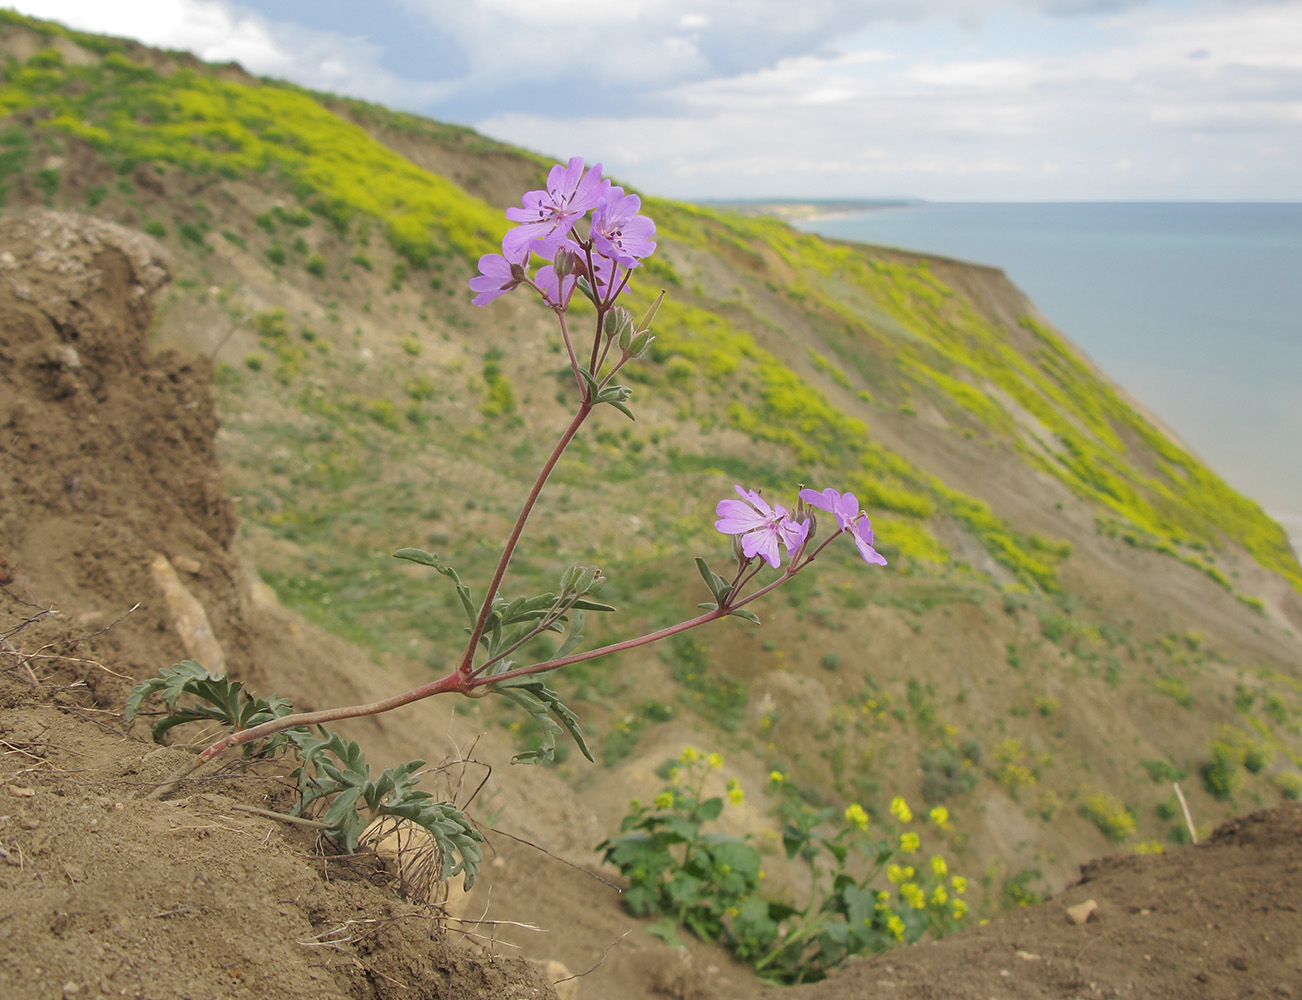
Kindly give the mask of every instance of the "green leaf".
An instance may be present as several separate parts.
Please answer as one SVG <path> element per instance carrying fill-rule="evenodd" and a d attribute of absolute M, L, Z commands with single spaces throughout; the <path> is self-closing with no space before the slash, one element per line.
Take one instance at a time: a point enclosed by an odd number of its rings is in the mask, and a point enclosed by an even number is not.
<path fill-rule="evenodd" d="M 470 590 L 464 585 L 455 569 L 443 562 L 437 555 L 417 548 L 405 547 L 392 554 L 394 558 L 402 559 L 434 568 L 440 573 L 448 577 L 453 581 L 464 610 L 473 629 L 479 613 L 473 603 Z"/>
<path fill-rule="evenodd" d="M 126 703 L 125 718 L 128 723 L 134 718 L 145 698 L 156 692 L 161 692 L 165 703 L 169 709 L 174 709 L 187 683 L 193 681 L 210 677 L 206 669 L 195 660 L 185 660 L 175 664 L 170 668 L 161 668 L 159 676 L 148 679 L 134 688 Z"/>
<path fill-rule="evenodd" d="M 604 612 L 613 612 L 618 609 L 614 606 L 602 603 L 586 598 L 580 598 L 573 603 L 572 608 L 576 610 Z"/>
<path fill-rule="evenodd" d="M 622 402 L 616 401 L 610 401 L 610 405 L 611 405 L 625 415 L 632 421 L 636 420 L 635 416 L 631 410 Z"/>
<path fill-rule="evenodd" d="M 699 804 L 694 812 L 695 817 L 701 822 L 708 822 L 714 820 L 721 814 L 723 807 L 723 799 L 720 797 L 713 797 Z"/>
<path fill-rule="evenodd" d="M 760 619 L 752 612 L 744 608 L 731 610 L 731 615 L 739 617 L 758 625 L 761 624 Z"/>
<path fill-rule="evenodd" d="M 394 552 L 392 557 L 439 569 L 441 569 L 443 564 L 436 555 L 420 549 L 411 547 L 404 547 Z"/>
<path fill-rule="evenodd" d="M 569 631 L 564 641 L 551 659 L 561 659 L 567 656 L 576 649 L 583 640 L 584 636 L 582 632 L 584 625 L 584 616 L 582 611 L 576 610 L 573 615 L 573 619 L 570 624 Z"/>
<path fill-rule="evenodd" d="M 658 938 L 672 947 L 680 948 L 686 946 L 677 934 L 677 925 L 672 917 L 665 917 L 653 923 L 646 925 L 645 930 L 650 934 Z"/>
<path fill-rule="evenodd" d="M 492 691 L 509 698 L 530 712 L 542 732 L 542 742 L 539 748 L 516 755 L 514 762 L 531 763 L 554 760 L 555 738 L 563 729 L 569 733 L 580 750 L 589 761 L 595 761 L 583 735 L 576 715 L 562 703 L 558 694 L 537 677 L 526 675 L 507 680 L 493 686 Z"/>

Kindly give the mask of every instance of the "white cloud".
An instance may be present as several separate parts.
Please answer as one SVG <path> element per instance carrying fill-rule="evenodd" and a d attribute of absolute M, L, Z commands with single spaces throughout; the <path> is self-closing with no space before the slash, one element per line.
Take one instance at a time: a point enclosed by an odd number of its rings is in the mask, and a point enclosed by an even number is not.
<path fill-rule="evenodd" d="M 280 77 L 303 85 L 411 108 L 441 96 L 446 88 L 437 84 L 403 80 L 381 67 L 381 48 L 367 40 L 274 20 L 222 0 L 131 0 L 125 3 L 109 3 L 104 0 L 6 0 L 27 15 L 56 20 L 75 29 L 132 38 L 151 46 L 188 50 L 204 60 L 217 62 L 236 61 L 253 74 Z"/>
<path fill-rule="evenodd" d="M 1196 0 L 1158 6 L 1120 0 L 774 0 L 459 0 L 388 0 L 385 14 L 402 13 L 443 49 L 415 81 L 385 68 L 385 40 L 273 20 L 229 0 L 138 0 L 120 5 L 86 0 L 19 0 L 22 10 L 90 30 L 129 35 L 151 44 L 190 49 L 208 60 L 236 59 L 252 71 L 473 123 L 493 136 L 563 157 L 577 150 L 603 160 L 611 172 L 646 190 L 679 196 L 915 194 L 934 198 L 1302 198 L 1302 16 L 1302 2 Z"/>

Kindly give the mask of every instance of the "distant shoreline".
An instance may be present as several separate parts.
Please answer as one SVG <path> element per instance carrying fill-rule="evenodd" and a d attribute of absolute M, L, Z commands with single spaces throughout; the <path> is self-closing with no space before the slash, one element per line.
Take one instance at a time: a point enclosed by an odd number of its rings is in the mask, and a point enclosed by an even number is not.
<path fill-rule="evenodd" d="M 901 198 L 894 199 L 860 200 L 834 199 L 761 199 L 708 200 L 696 202 L 705 207 L 730 211 L 744 215 L 776 217 L 789 222 L 806 222 L 837 218 L 873 212 L 923 207 L 928 203 L 919 199 Z"/>

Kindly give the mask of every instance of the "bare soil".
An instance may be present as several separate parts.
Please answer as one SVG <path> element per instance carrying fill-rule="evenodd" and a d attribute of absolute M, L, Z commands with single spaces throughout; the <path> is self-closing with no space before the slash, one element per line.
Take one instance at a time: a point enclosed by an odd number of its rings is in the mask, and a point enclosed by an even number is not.
<path fill-rule="evenodd" d="M 671 950 L 620 909 L 619 891 L 591 874 L 603 825 L 553 774 L 503 767 L 510 749 L 457 728 L 446 706 L 426 706 L 350 728 L 377 764 L 418 756 L 438 761 L 453 740 L 493 772 L 494 852 L 475 894 L 436 906 L 403 899 L 395 872 L 373 856 L 334 857 L 308 833 L 245 809 L 289 804 L 282 772 L 237 768 L 155 799 L 149 796 L 191 758 L 188 748 L 154 746 L 143 723 L 125 726 L 121 707 L 132 683 L 185 656 L 194 631 L 181 630 L 150 568 L 163 555 L 201 606 L 231 672 L 263 692 L 279 689 L 305 708 L 359 700 L 402 683 L 412 666 L 378 664 L 284 610 L 259 586 L 238 551 L 236 523 L 212 446 L 215 424 L 206 359 L 148 350 L 151 293 L 166 279 L 167 262 L 150 240 L 96 220 L 39 213 L 0 222 L 0 997 L 508 998 L 549 997 L 564 972 L 523 959 L 556 961 L 585 977 L 558 985 L 565 996 L 713 1000 L 782 995 L 820 1000 L 872 997 L 1302 997 L 1302 806 L 1290 805 L 1230 822 L 1203 845 L 1092 862 L 1061 896 L 947 938 L 853 964 L 825 982 L 784 990 L 764 986 L 717 948 L 697 942 Z M 1088 900 L 1099 904 L 1093 920 L 1070 924 L 1065 907 Z M 449 786 L 463 794 L 478 778 Z"/>

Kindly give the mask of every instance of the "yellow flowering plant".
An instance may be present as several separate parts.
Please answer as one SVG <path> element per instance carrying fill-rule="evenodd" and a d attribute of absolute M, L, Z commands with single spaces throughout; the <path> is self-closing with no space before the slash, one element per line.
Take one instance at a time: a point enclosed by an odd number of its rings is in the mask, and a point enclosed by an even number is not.
<path fill-rule="evenodd" d="M 655 797 L 649 809 L 635 799 L 621 825 L 620 836 L 598 845 L 631 883 L 624 899 L 635 914 L 662 917 L 647 929 L 672 943 L 678 943 L 675 931 L 680 925 L 702 938 L 722 941 L 767 980 L 786 984 L 822 980 L 830 969 L 850 956 L 915 942 L 928 933 L 940 936 L 959 925 L 968 911 L 961 897 L 968 886 L 941 854 L 915 860 L 926 824 L 941 832 L 951 828 L 947 810 L 935 808 L 910 829 L 915 817 L 902 796 L 891 800 L 888 819 L 875 827 L 868 809 L 856 801 L 842 808 L 812 805 L 788 776 L 776 770 L 769 773 L 766 792 L 776 798 L 785 853 L 805 863 L 810 885 L 803 906 L 760 895 L 760 854 L 746 839 L 702 831 L 702 825 L 719 817 L 728 802 L 740 806 L 744 794 L 737 778 L 727 778 L 724 796 L 705 797 L 707 775 L 723 766 L 722 757 L 687 747 L 668 771 L 672 784 Z"/>
<path fill-rule="evenodd" d="M 649 809 L 634 799 L 622 821 L 619 836 L 603 841 L 597 848 L 631 882 L 623 900 L 635 915 L 662 917 L 647 929 L 666 941 L 678 945 L 676 927 L 685 927 L 700 938 L 713 940 L 728 937 L 727 922 L 756 891 L 761 877 L 761 853 L 742 838 L 702 830 L 719 817 L 727 804 L 740 806 L 745 794 L 737 778 L 727 778 L 724 796 L 706 796 L 705 787 L 709 773 L 723 768 L 723 758 L 717 753 L 704 754 L 687 746 L 668 772 L 670 783 L 655 796 Z"/>

